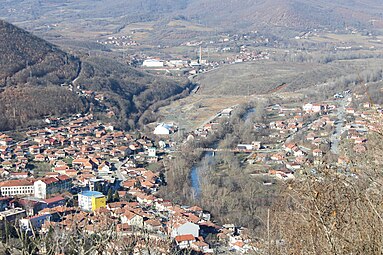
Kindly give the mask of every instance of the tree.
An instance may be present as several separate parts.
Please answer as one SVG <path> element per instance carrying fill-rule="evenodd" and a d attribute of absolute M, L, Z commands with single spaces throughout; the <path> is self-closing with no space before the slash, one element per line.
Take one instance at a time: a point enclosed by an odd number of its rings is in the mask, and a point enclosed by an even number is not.
<path fill-rule="evenodd" d="M 119 202 L 120 200 L 119 194 L 117 190 L 116 190 L 113 196 L 113 201 L 115 202 Z"/>
<path fill-rule="evenodd" d="M 109 187 L 107 194 L 107 201 L 109 202 L 113 202 L 113 190 L 110 188 Z"/>

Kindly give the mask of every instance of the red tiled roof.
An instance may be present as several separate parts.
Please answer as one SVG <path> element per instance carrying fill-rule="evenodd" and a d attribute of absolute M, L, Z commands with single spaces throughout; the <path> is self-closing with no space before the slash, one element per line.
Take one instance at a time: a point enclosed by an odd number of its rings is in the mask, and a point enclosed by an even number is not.
<path fill-rule="evenodd" d="M 57 178 L 61 181 L 71 180 L 70 179 L 70 177 L 66 175 L 59 175 Z"/>
<path fill-rule="evenodd" d="M 189 234 L 185 235 L 176 236 L 175 239 L 177 242 L 190 241 L 194 241 L 195 239 L 195 237 L 193 235 Z"/>
<path fill-rule="evenodd" d="M 45 199 L 44 202 L 49 203 L 47 204 L 58 202 L 66 199 L 61 196 L 56 196 L 48 199 Z"/>
<path fill-rule="evenodd" d="M 33 186 L 33 180 L 8 180 L 10 181 L 5 181 L 0 183 L 0 187 L 4 187 L 19 186 Z"/>

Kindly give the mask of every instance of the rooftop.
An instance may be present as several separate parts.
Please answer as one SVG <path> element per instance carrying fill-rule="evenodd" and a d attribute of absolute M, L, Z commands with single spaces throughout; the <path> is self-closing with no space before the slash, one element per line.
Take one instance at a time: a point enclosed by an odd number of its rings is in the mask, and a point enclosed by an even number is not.
<path fill-rule="evenodd" d="M 104 196 L 101 192 L 93 191 L 84 191 L 80 193 L 81 195 L 89 197 L 99 197 Z"/>

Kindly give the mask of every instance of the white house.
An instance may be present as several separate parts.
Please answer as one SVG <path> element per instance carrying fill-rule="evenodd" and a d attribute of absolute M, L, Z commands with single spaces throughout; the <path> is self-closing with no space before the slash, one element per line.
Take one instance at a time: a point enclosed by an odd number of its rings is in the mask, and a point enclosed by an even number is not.
<path fill-rule="evenodd" d="M 158 125 L 155 129 L 153 133 L 156 135 L 168 135 L 172 132 L 173 128 L 173 126 L 169 124 L 166 124 L 162 123 Z"/>
<path fill-rule="evenodd" d="M 189 248 L 192 243 L 196 242 L 196 240 L 194 236 L 190 234 L 186 234 L 188 235 L 183 235 L 177 236 L 176 235 L 175 240 L 177 244 L 180 249 L 184 249 Z"/>
<path fill-rule="evenodd" d="M 313 107 L 313 104 L 309 103 L 308 103 L 304 105 L 303 106 L 303 111 L 306 112 L 311 112 Z"/>
<path fill-rule="evenodd" d="M 148 149 L 148 156 L 151 157 L 156 157 L 156 148 L 155 147 L 151 147 L 149 148 Z"/>
<path fill-rule="evenodd" d="M 199 235 L 199 229 L 200 229 L 199 225 L 195 224 L 191 222 L 187 222 L 185 223 L 176 223 L 173 225 L 171 235 L 173 238 L 177 236 L 187 235 L 190 234 L 194 236 L 194 237 L 198 237 Z"/>
<path fill-rule="evenodd" d="M 141 228 L 144 226 L 144 220 L 143 216 L 136 214 L 130 211 L 126 211 L 121 217 L 121 221 L 124 225 L 124 223 L 128 223 L 129 225 L 134 226 Z"/>

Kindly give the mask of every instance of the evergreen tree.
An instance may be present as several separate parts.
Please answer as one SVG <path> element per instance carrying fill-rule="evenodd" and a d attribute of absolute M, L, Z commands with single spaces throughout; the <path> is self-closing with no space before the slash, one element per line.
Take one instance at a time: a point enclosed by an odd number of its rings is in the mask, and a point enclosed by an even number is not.
<path fill-rule="evenodd" d="M 113 190 L 110 188 L 108 191 L 107 196 L 107 200 L 108 202 L 112 202 L 113 200 Z"/>
<path fill-rule="evenodd" d="M 116 190 L 113 196 L 113 201 L 115 202 L 119 202 L 120 200 L 119 194 L 117 190 Z"/>

